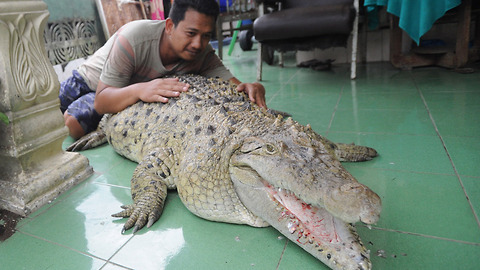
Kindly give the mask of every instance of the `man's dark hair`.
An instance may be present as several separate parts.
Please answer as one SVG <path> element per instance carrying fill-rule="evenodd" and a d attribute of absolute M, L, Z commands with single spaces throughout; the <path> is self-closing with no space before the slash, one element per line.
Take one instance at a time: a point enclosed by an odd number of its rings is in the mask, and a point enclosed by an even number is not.
<path fill-rule="evenodd" d="M 198 12 L 214 18 L 214 21 L 216 21 L 219 13 L 219 6 L 216 0 L 174 0 L 169 15 L 175 26 L 177 26 L 180 21 L 184 20 L 186 11 L 189 9 L 192 9 Z"/>

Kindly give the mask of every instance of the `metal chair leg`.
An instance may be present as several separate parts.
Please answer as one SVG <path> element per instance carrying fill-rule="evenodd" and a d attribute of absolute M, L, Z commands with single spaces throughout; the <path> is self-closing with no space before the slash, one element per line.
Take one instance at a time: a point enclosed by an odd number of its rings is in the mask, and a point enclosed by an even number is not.
<path fill-rule="evenodd" d="M 262 67 L 263 63 L 262 58 L 262 47 L 263 45 L 259 42 L 258 41 L 257 56 L 257 81 L 261 81 L 262 79 Z"/>
<path fill-rule="evenodd" d="M 356 11 L 356 14 L 353 27 L 352 46 L 351 67 L 351 79 L 355 79 L 356 77 L 356 65 L 357 57 L 358 37 L 358 25 L 359 17 L 358 19 L 359 13 L 359 0 L 354 0 L 354 7 Z"/>
<path fill-rule="evenodd" d="M 223 57 L 223 42 L 222 25 L 223 21 L 219 18 L 217 19 L 216 28 L 216 33 L 218 52 L 218 56 L 222 61 Z"/>

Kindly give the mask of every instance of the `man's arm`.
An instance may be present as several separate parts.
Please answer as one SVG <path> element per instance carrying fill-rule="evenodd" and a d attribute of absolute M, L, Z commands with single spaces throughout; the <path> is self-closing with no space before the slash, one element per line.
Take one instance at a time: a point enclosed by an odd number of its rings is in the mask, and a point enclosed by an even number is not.
<path fill-rule="evenodd" d="M 253 83 L 244 83 L 240 82 L 237 78 L 233 77 L 232 78 L 228 80 L 233 83 L 238 85 L 237 88 L 238 91 L 242 91 L 246 93 L 251 101 L 255 103 L 259 106 L 265 108 L 267 108 L 265 98 L 265 89 L 263 85 L 257 82 Z"/>
<path fill-rule="evenodd" d="M 205 76 L 210 77 L 231 78 L 228 80 L 232 83 L 238 85 L 237 90 L 245 92 L 249 97 L 250 100 L 255 103 L 261 107 L 267 108 L 265 100 L 265 89 L 262 84 L 258 83 L 243 83 L 234 76 L 224 65 L 213 49 L 209 45 L 207 54 L 203 63 L 203 69 L 198 73 Z"/>
<path fill-rule="evenodd" d="M 133 84 L 122 88 L 115 87 L 105 84 L 100 80 L 96 91 L 96 95 L 94 103 L 94 108 L 99 114 L 112 113 L 116 113 L 135 103 L 140 100 L 147 102 L 160 102 L 167 103 L 170 97 L 175 97 L 179 96 L 180 92 L 184 92 L 188 90 L 189 85 L 178 81 L 178 78 L 168 78 L 164 79 L 155 79 L 151 81 Z"/>

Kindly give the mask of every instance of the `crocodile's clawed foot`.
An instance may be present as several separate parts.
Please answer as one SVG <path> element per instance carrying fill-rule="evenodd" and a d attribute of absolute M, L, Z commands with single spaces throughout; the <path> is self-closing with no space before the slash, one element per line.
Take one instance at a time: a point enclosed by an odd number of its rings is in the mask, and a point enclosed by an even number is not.
<path fill-rule="evenodd" d="M 66 149 L 66 151 L 75 152 L 90 149 L 102 144 L 106 142 L 106 135 L 102 132 L 97 130 L 85 135 L 76 141 Z"/>
<path fill-rule="evenodd" d="M 163 208 L 158 206 L 154 207 L 143 207 L 136 205 L 126 205 L 121 206 L 124 210 L 118 213 L 112 215 L 112 217 L 128 218 L 127 222 L 124 225 L 122 229 L 122 234 L 133 227 L 133 233 L 135 234 L 138 230 L 142 229 L 147 224 L 147 228 L 151 227 L 159 218 L 162 212 Z"/>
<path fill-rule="evenodd" d="M 111 215 L 113 217 L 119 217 L 123 218 L 130 217 L 132 215 L 134 207 L 134 205 L 122 205 L 121 208 L 125 210 L 122 211 Z"/>

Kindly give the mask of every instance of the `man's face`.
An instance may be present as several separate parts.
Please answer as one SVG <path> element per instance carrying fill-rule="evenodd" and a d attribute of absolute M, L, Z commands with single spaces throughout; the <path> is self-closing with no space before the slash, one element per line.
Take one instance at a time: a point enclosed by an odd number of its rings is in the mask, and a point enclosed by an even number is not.
<path fill-rule="evenodd" d="M 187 10 L 185 14 L 185 19 L 179 22 L 176 28 L 171 21 L 166 25 L 167 34 L 169 35 L 171 46 L 177 56 L 188 61 L 194 60 L 205 48 L 211 39 L 215 23 L 213 17 L 211 17 L 193 10 Z"/>

